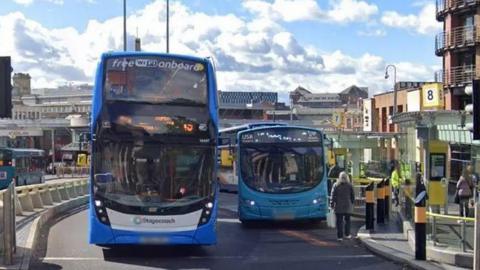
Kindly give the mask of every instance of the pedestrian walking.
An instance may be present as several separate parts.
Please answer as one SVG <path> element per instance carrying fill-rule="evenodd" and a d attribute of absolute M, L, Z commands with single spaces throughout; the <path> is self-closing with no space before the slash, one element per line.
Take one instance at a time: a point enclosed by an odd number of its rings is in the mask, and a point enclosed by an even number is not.
<path fill-rule="evenodd" d="M 471 171 L 471 167 L 469 170 L 470 165 L 463 168 L 462 174 L 459 179 L 456 186 L 455 202 L 459 204 L 459 213 L 461 217 L 469 217 L 469 203 L 470 199 L 473 195 L 474 184 L 472 178 L 472 174 L 468 171 Z"/>
<path fill-rule="evenodd" d="M 338 179 L 335 183 L 332 188 L 331 194 L 331 198 L 330 207 L 334 210 L 336 219 L 337 237 L 339 241 L 342 241 L 345 234 L 345 238 L 349 239 L 351 238 L 350 229 L 350 217 L 353 211 L 354 198 L 354 194 L 353 187 L 349 180 L 348 174 L 343 170 L 339 175 Z"/>
<path fill-rule="evenodd" d="M 399 195 L 400 187 L 402 183 L 401 175 L 400 170 L 400 165 L 398 161 L 395 161 L 394 164 L 394 168 L 392 172 L 391 173 L 391 184 L 393 192 L 393 203 L 394 201 L 396 207 L 400 206 L 399 205 Z"/>

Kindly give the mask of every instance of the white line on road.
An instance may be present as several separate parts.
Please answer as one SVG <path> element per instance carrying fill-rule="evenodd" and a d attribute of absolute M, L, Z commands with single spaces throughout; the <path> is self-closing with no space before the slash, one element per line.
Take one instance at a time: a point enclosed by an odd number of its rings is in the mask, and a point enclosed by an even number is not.
<path fill-rule="evenodd" d="M 235 218 L 217 218 L 218 223 L 219 222 L 230 223 L 241 223 L 240 220 L 239 220 Z"/>
<path fill-rule="evenodd" d="M 46 261 L 89 261 L 104 260 L 104 258 L 96 257 L 43 257 L 45 258 L 40 258 L 41 260 Z"/>

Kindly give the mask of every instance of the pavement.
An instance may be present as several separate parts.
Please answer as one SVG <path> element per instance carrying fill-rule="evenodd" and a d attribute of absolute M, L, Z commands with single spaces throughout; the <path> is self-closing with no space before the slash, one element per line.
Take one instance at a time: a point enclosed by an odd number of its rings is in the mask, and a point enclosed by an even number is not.
<path fill-rule="evenodd" d="M 390 222 L 383 224 L 375 224 L 374 230 L 373 232 L 366 230 L 364 226 L 361 227 L 358 232 L 357 237 L 369 250 L 378 255 L 399 263 L 405 264 L 415 269 L 422 269 L 437 270 L 444 269 L 449 270 L 464 269 L 468 269 L 437 262 L 431 260 L 423 261 L 415 260 L 415 254 L 403 232 L 403 230 L 399 223 L 401 222 L 400 216 L 395 211 L 392 215 L 392 219 Z"/>
<path fill-rule="evenodd" d="M 237 218 L 236 210 L 237 194 L 221 193 L 219 197 L 219 217 L 217 221 L 217 231 L 218 243 L 213 246 L 126 246 L 108 249 L 88 244 L 88 222 L 86 210 L 60 217 L 43 228 L 30 269 L 100 269 L 104 270 L 113 269 L 258 269 L 264 270 L 291 269 L 382 269 L 413 269 L 405 265 L 389 261 L 373 254 L 356 240 L 336 241 L 336 231 L 326 227 L 324 223 L 300 222 L 261 222 L 245 228 Z M 352 229 L 356 231 L 363 225 L 362 220 L 353 219 Z"/>

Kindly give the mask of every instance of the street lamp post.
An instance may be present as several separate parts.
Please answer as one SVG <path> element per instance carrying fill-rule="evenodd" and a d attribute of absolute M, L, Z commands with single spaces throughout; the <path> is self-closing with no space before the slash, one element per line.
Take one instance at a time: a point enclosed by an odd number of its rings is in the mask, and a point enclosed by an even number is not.
<path fill-rule="evenodd" d="M 166 13 L 166 52 L 169 53 L 169 0 L 167 0 Z"/>
<path fill-rule="evenodd" d="M 126 0 L 124 0 L 123 3 L 123 43 L 124 51 L 128 50 L 127 49 L 127 45 L 126 28 Z"/>
<path fill-rule="evenodd" d="M 394 65 L 387 65 L 385 69 L 385 79 L 388 79 L 389 77 L 388 70 L 391 66 L 393 68 L 394 74 L 394 101 L 393 116 L 395 116 L 397 112 L 397 95 L 396 78 L 396 66 Z"/>

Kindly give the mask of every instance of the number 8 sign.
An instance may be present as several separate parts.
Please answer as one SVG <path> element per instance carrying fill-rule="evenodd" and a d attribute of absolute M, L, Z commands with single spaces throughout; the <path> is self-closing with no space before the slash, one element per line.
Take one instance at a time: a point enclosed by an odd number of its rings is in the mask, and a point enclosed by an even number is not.
<path fill-rule="evenodd" d="M 432 83 L 430 84 L 426 84 L 422 86 L 422 104 L 423 109 L 441 109 L 444 107 L 443 100 L 443 89 L 442 84 L 436 83 Z"/>

